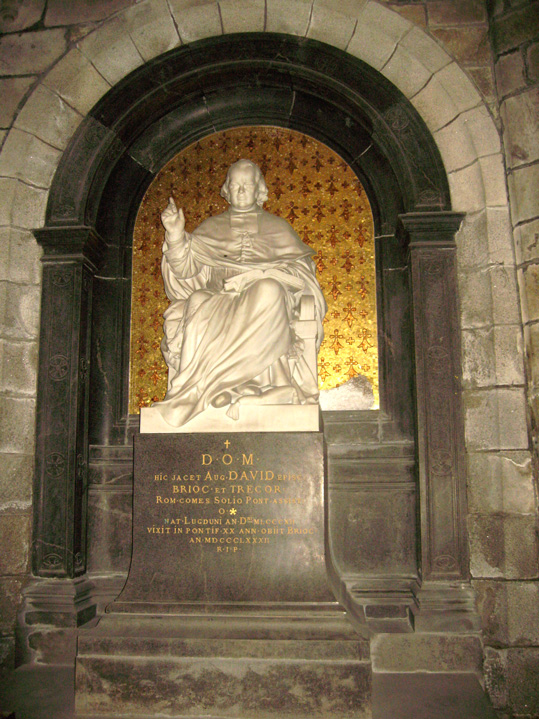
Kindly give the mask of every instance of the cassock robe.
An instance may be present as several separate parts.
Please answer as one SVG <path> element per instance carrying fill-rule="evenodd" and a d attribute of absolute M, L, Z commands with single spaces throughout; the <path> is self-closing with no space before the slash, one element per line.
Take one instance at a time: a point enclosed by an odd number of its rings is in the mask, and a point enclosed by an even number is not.
<path fill-rule="evenodd" d="M 173 243 L 166 234 L 163 250 L 162 272 L 166 293 L 171 303 L 164 314 L 165 328 L 162 350 L 169 369 L 168 391 L 164 400 L 154 404 L 169 425 L 180 426 L 208 407 L 219 394 L 230 392 L 234 402 L 242 393 L 241 387 L 249 383 L 267 388 L 268 372 L 276 361 L 286 360 L 299 403 L 314 402 L 318 396 L 316 380 L 302 356 L 303 346 L 291 327 L 303 293 L 313 295 L 315 302 L 315 316 L 318 326 L 318 347 L 323 337 L 322 325 L 326 304 L 316 277 L 312 258 L 313 250 L 304 244 L 286 221 L 259 208 L 248 212 L 238 212 L 231 208 L 220 215 L 207 219 L 190 236 L 187 232 L 183 241 Z M 258 271 L 241 292 L 225 289 L 225 281 L 252 270 Z"/>

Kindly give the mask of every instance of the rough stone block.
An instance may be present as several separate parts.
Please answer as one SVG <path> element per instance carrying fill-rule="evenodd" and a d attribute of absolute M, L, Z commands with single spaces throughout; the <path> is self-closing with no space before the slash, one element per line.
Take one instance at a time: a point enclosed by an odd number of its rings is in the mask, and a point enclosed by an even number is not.
<path fill-rule="evenodd" d="M 483 180 L 485 200 L 488 207 L 507 207 L 507 194 L 504 163 L 501 153 L 479 158 L 479 163 Z"/>
<path fill-rule="evenodd" d="M 509 190 L 513 209 L 512 218 L 514 224 L 520 223 L 527 220 L 535 219 L 539 214 L 539 194 L 536 189 L 539 187 L 539 163 L 529 166 L 515 169 L 509 175 Z"/>
<path fill-rule="evenodd" d="M 5 344 L 2 354 L 2 372 L 0 382 L 0 389 L 19 395 L 35 396 L 37 383 L 37 365 L 38 359 L 37 348 L 37 344 L 31 341 L 27 342 L 9 342 L 1 341 Z"/>
<path fill-rule="evenodd" d="M 265 13 L 265 4 L 264 0 L 221 0 L 219 3 L 224 33 L 247 32 L 262 32 L 264 29 Z"/>
<path fill-rule="evenodd" d="M 18 180 L 10 178 L 0 178 L 0 225 L 7 225 L 12 224 L 20 228 L 35 229 L 44 225 L 47 196 L 47 190 L 30 186 Z"/>
<path fill-rule="evenodd" d="M 460 634 L 427 634 L 379 634 L 371 639 L 371 655 L 374 672 L 397 672 L 436 671 L 440 672 L 469 671 L 479 672 L 481 665 L 481 646 L 477 636 Z"/>
<path fill-rule="evenodd" d="M 454 61 L 436 73 L 436 77 L 453 101 L 455 106 L 459 112 L 464 112 L 478 106 L 481 102 L 481 98 L 473 84 L 462 69 Z"/>
<path fill-rule="evenodd" d="M 189 7 L 185 7 L 185 3 L 180 0 L 169 0 L 171 8 L 182 42 L 186 44 L 203 38 L 217 36 L 223 34 L 223 29 L 218 5 L 214 2 Z"/>
<path fill-rule="evenodd" d="M 493 330 L 494 336 L 495 384 L 502 386 L 523 386 L 525 383 L 525 379 L 523 359 L 523 340 L 521 327 L 519 323 L 518 325 L 508 325 L 494 326 Z"/>
<path fill-rule="evenodd" d="M 436 132 L 434 136 L 436 142 L 444 160 L 444 165 L 447 172 L 452 172 L 467 166 L 474 162 L 477 157 L 477 153 L 462 117 L 460 115 L 450 123 Z"/>
<path fill-rule="evenodd" d="M 527 75 L 530 82 L 537 82 L 539 79 L 539 43 L 535 42 L 530 45 L 527 50 L 526 60 L 527 70 Z"/>
<path fill-rule="evenodd" d="M 515 716 L 532 717 L 539 715 L 539 648 L 535 647 L 531 648 L 512 648 L 507 650 L 506 680 L 507 684 L 508 702 Z"/>
<path fill-rule="evenodd" d="M 461 319 L 461 326 L 464 328 L 472 328 L 487 327 L 492 324 L 492 294 L 490 277 L 490 273 L 486 267 L 482 269 L 461 271 L 458 276 Z"/>
<path fill-rule="evenodd" d="M 421 5 L 398 5 L 391 8 L 396 12 L 397 12 L 404 18 L 410 22 L 415 26 L 426 29 L 427 27 L 427 23 L 426 8 Z"/>
<path fill-rule="evenodd" d="M 471 451 L 468 455 L 468 502 L 470 512 L 482 514 L 495 513 L 518 513 L 522 514 L 533 513 L 535 506 L 535 502 L 531 458 L 528 451 L 505 451 L 501 452 L 477 453 Z"/>
<path fill-rule="evenodd" d="M 495 154 L 501 152 L 501 144 L 498 131 L 489 112 L 485 106 L 481 105 L 466 112 L 461 115 L 461 119 L 465 128 L 468 132 L 478 157 Z"/>
<path fill-rule="evenodd" d="M 133 0 L 79 0 L 76 2 L 65 2 L 65 0 L 49 0 L 47 7 L 47 12 L 45 18 L 45 25 L 50 26 L 80 24 L 102 20 L 133 4 Z"/>
<path fill-rule="evenodd" d="M 478 609 L 482 618 L 485 640 L 488 642 L 521 646 L 532 645 L 539 643 L 539 584 L 535 582 L 475 581 L 474 586 L 476 592 Z"/>
<path fill-rule="evenodd" d="M 382 74 L 397 86 L 407 98 L 414 97 L 427 83 L 433 74 L 418 60 L 415 54 L 398 45 L 394 53 L 382 70 Z"/>
<path fill-rule="evenodd" d="M 43 72 L 57 60 L 66 50 L 65 30 L 61 29 L 55 29 L 9 35 L 0 38 L 0 74 L 7 75 L 27 75 Z"/>
<path fill-rule="evenodd" d="M 457 171 L 449 173 L 448 177 L 450 188 L 453 209 L 457 211 L 471 213 L 477 212 L 481 210 L 485 207 L 485 188 L 483 175 L 479 161 Z"/>
<path fill-rule="evenodd" d="M 60 151 L 43 142 L 32 134 L 13 128 L 9 133 L 0 154 L 0 176 L 16 178 L 42 188 L 49 187 L 61 155 Z"/>
<path fill-rule="evenodd" d="M 462 331 L 462 385 L 466 389 L 496 385 L 496 370 L 494 356 L 494 333 L 492 328 L 481 328 L 479 329 L 467 329 Z"/>
<path fill-rule="evenodd" d="M 449 3 L 444 1 L 437 0 L 433 2 L 429 2 L 427 7 L 430 26 L 434 26 L 455 25 L 469 23 L 486 23 L 487 19 L 486 7 L 482 0 L 453 0 Z"/>
<path fill-rule="evenodd" d="M 473 578 L 502 578 L 504 574 L 504 556 L 503 517 L 499 515 L 470 515 L 468 519 L 468 532 L 470 551 L 470 571 Z"/>
<path fill-rule="evenodd" d="M 353 33 L 355 22 L 350 16 L 341 13 L 327 7 L 326 5 L 320 4 L 315 0 L 307 33 L 307 37 L 327 43 L 341 49 L 345 49 L 349 43 Z"/>
<path fill-rule="evenodd" d="M 18 513 L 16 514 L 4 514 L 0 515 L 0 546 L 2 546 L 2 551 L 0 554 L 0 575 L 9 575 L 24 574 L 28 569 L 28 565 L 31 537 L 31 520 L 29 516 L 25 514 Z"/>
<path fill-rule="evenodd" d="M 305 36 L 309 23 L 311 12 L 312 0 L 267 0 L 266 32 L 278 32 L 301 36 Z"/>
<path fill-rule="evenodd" d="M 500 95 L 502 97 L 524 87 L 526 83 L 525 78 L 525 68 L 521 52 L 518 50 L 509 54 L 499 57 L 495 66 L 496 79 Z"/>
<path fill-rule="evenodd" d="M 17 228 L 4 227 L 0 229 L 0 245 L 3 249 L 0 260 L 4 258 L 6 262 L 5 269 L 5 277 L 0 273 L 0 278 L 23 284 L 39 284 L 41 276 L 41 265 L 40 260 L 42 251 L 31 233 Z"/>
<path fill-rule="evenodd" d="M 510 643 L 517 645 L 539 645 L 539 584 L 535 582 L 511 582 L 506 584 L 507 598 L 508 632 Z"/>
<path fill-rule="evenodd" d="M 450 96 L 435 74 L 424 88 L 410 100 L 423 119 L 431 131 L 433 132 L 452 121 L 459 113 L 458 109 Z"/>
<path fill-rule="evenodd" d="M 535 3 L 530 3 L 525 7 L 518 9 L 511 13 L 507 13 L 494 19 L 491 25 L 492 40 L 494 49 L 497 54 L 501 54 L 512 49 L 517 47 L 522 43 L 528 41 L 539 33 L 539 16 Z"/>
<path fill-rule="evenodd" d="M 52 90 L 56 92 L 82 115 L 86 115 L 101 97 L 109 90 L 110 86 L 97 71 L 90 62 L 78 49 L 74 48 L 60 61 L 55 66 L 44 78 L 43 83 Z"/>
<path fill-rule="evenodd" d="M 0 127 L 7 128 L 12 124 L 14 114 L 25 94 L 31 85 L 35 81 L 35 77 L 16 77 L 12 78 L 0 79 L 0 95 L 2 98 L 2 103 L 0 107 Z"/>
<path fill-rule="evenodd" d="M 31 399 L 0 396 L 0 452 L 19 454 L 32 454 L 34 449 L 35 415 L 35 401 Z"/>
<path fill-rule="evenodd" d="M 509 211 L 507 207 L 499 208 L 494 208 L 488 207 L 486 212 L 488 239 L 488 253 L 490 262 L 497 264 L 512 265 L 515 261 L 515 257 Z"/>
<path fill-rule="evenodd" d="M 438 28 L 431 30 L 434 36 L 443 46 L 461 65 L 474 64 L 487 64 L 490 60 L 490 46 L 488 36 L 488 30 L 487 26 L 469 26 L 465 26 L 446 28 Z"/>
<path fill-rule="evenodd" d="M 9 634 L 13 632 L 16 621 L 17 608 L 21 600 L 21 594 L 22 580 L 12 577 L 0 577 L 0 634 Z"/>
<path fill-rule="evenodd" d="M 536 161 L 539 157 L 539 88 L 531 88 L 527 91 L 516 96 L 507 98 L 502 104 L 501 113 L 504 124 L 504 141 L 508 157 L 509 166 L 514 167 Z"/>
<path fill-rule="evenodd" d="M 539 640 L 539 584 L 535 582 L 510 582 L 490 580 L 480 580 L 472 582 L 476 594 L 477 608 L 481 618 L 484 640 L 489 643 L 518 645 L 523 646 L 537 644 Z"/>
<path fill-rule="evenodd" d="M 111 19 L 104 25 L 84 38 L 78 45 L 80 51 L 95 67 L 108 83 L 114 85 L 131 71 L 143 64 L 143 60 L 128 32 L 122 16 Z"/>
<path fill-rule="evenodd" d="M 539 258 L 539 219 L 522 224 L 516 227 L 514 231 L 517 263 L 522 263 L 535 260 Z"/>
<path fill-rule="evenodd" d="M 526 400 L 523 390 L 515 388 L 496 388 L 487 390 L 467 390 L 463 392 L 463 401 L 465 413 L 465 428 L 468 449 L 473 451 L 488 450 L 527 449 L 528 445 L 528 436 L 526 418 Z"/>
<path fill-rule="evenodd" d="M 0 454 L 0 511 L 13 510 L 28 510 L 31 508 L 32 495 L 32 482 L 34 459 L 31 454 L 24 455 L 20 454 Z"/>
<path fill-rule="evenodd" d="M 18 2 L 4 3 L 2 9 L 2 15 L 0 19 L 0 33 L 4 34 L 18 32 L 30 27 L 38 22 L 41 18 L 45 4 L 45 0 L 27 0 L 24 2 Z"/>
<path fill-rule="evenodd" d="M 175 26 L 166 0 L 146 0 L 135 5 L 123 13 L 123 19 L 127 30 L 141 56 L 147 61 L 177 46 L 181 41 Z"/>
<path fill-rule="evenodd" d="M 523 311 L 523 322 L 534 322 L 539 320 L 539 264 L 530 264 L 518 271 L 521 276 L 521 283 Z"/>
<path fill-rule="evenodd" d="M 38 286 L 16 284 L 8 282 L 1 283 L 4 296 L 4 306 L 3 313 L 0 309 L 0 331 L 5 338 L 10 338 L 27 340 L 37 338 L 39 325 L 40 303 L 40 290 Z"/>
<path fill-rule="evenodd" d="M 495 265 L 488 269 L 491 278 L 492 296 L 493 322 L 498 325 L 507 324 L 516 324 L 521 321 L 520 312 L 520 307 L 516 273 L 514 266 L 507 266 Z"/>
<path fill-rule="evenodd" d="M 537 579 L 538 574 L 538 542 L 535 530 L 535 515 L 495 515 L 470 515 L 468 520 L 470 547 L 470 568 L 473 578 Z"/>
<path fill-rule="evenodd" d="M 39 85 L 34 91 L 16 118 L 15 127 L 32 134 L 59 149 L 64 149 L 82 119 L 82 115 L 69 106 L 60 96 L 43 85 Z"/>

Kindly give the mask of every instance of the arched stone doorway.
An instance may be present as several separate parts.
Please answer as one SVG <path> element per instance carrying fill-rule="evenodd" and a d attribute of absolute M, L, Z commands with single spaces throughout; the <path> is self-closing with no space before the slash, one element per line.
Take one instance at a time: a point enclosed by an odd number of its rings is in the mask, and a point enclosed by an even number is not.
<path fill-rule="evenodd" d="M 250 124 L 270 124 L 299 130 L 324 142 L 342 156 L 362 180 L 373 208 L 377 239 L 380 336 L 381 411 L 373 418 L 354 413 L 328 413 L 325 419 L 336 526 L 361 525 L 369 512 L 379 518 L 363 532 L 332 536 L 333 551 L 340 555 L 342 590 L 340 600 L 361 620 L 373 605 L 370 624 L 374 631 L 390 624 L 402 629 L 468 630 L 476 627 L 469 590 L 464 496 L 463 433 L 459 394 L 459 355 L 454 238 L 463 216 L 451 211 L 449 188 L 439 152 L 425 124 L 405 97 L 376 70 L 334 48 L 314 41 L 267 33 L 214 38 L 172 51 L 139 68 L 103 97 L 80 126 L 62 158 L 50 192 L 45 227 L 35 232 L 45 251 L 41 345 L 33 572 L 43 579 L 27 592 L 28 605 L 52 616 L 59 606 L 78 623 L 86 621 L 100 604 L 117 594 L 129 553 L 127 508 L 129 503 L 131 460 L 130 439 L 137 426 L 127 413 L 130 260 L 132 228 L 142 195 L 159 169 L 184 146 L 219 129 Z M 351 542 L 365 546 L 397 522 L 405 540 L 383 544 L 378 560 L 362 564 L 357 551 L 346 554 Z M 109 509 L 124 517 L 121 523 L 98 526 Z M 108 537 L 97 553 L 91 543 L 100 532 Z M 359 514 L 339 514 L 352 498 Z M 88 516 L 91 522 L 89 548 L 86 542 Z M 64 579 L 50 585 L 45 578 Z M 88 494 L 94 503 L 88 515 Z"/>

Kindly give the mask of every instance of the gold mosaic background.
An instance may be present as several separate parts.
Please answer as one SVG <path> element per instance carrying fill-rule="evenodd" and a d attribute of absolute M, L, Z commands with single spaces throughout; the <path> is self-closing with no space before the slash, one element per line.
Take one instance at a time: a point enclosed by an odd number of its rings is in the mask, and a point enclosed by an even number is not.
<path fill-rule="evenodd" d="M 139 409 L 163 398 L 166 392 L 167 369 L 160 351 L 162 332 L 162 315 L 168 304 L 160 273 L 161 251 L 164 235 L 160 215 L 171 195 L 186 214 L 186 230 L 192 231 L 207 217 L 222 212 L 228 205 L 219 195 L 229 165 L 241 158 L 251 159 L 261 167 L 269 189 L 269 199 L 264 207 L 267 211 L 287 219 L 305 243 L 314 248 L 318 277 L 328 305 L 325 323 L 325 338 L 319 354 L 319 385 L 322 390 L 338 386 L 359 374 L 366 375 L 373 385 L 378 407 L 378 362 L 374 249 L 372 213 L 365 193 L 359 181 L 346 162 L 323 144 L 298 132 L 273 127 L 243 127 L 214 134 L 183 150 L 160 171 L 146 193 L 139 210 L 134 231 L 130 387 L 130 413 L 138 413 Z"/>

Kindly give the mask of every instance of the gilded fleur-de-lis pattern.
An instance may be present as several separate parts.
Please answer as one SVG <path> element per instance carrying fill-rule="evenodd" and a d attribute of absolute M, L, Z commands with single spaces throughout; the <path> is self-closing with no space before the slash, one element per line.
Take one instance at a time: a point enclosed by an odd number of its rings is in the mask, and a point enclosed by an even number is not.
<path fill-rule="evenodd" d="M 378 363 L 373 218 L 365 191 L 354 173 L 342 158 L 321 143 L 299 132 L 271 127 L 244 127 L 225 131 L 207 137 L 182 151 L 159 172 L 142 201 L 134 230 L 130 386 L 130 413 L 138 413 L 139 409 L 163 398 L 166 392 L 167 369 L 160 351 L 163 324 L 162 315 L 168 304 L 163 287 L 160 266 L 164 232 L 159 216 L 171 195 L 186 214 L 186 230 L 192 231 L 206 218 L 224 211 L 227 206 L 219 193 L 229 165 L 241 158 L 251 159 L 261 167 L 269 189 L 269 198 L 264 207 L 268 211 L 284 218 L 292 225 L 303 241 L 314 249 L 318 278 L 328 304 L 328 312 L 324 323 L 325 337 L 319 356 L 319 385 L 321 390 L 334 388 L 360 374 L 365 376 L 372 382 L 377 406 L 378 390 Z"/>

